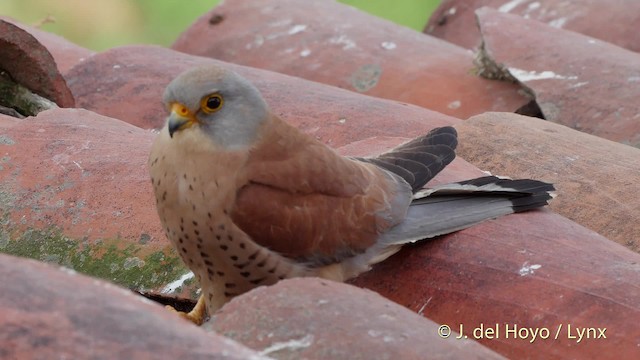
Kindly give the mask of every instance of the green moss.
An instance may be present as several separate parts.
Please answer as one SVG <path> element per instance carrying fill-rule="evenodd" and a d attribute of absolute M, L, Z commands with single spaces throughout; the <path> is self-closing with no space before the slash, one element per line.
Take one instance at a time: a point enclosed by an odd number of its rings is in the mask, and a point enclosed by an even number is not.
<path fill-rule="evenodd" d="M 142 246 L 138 244 L 125 243 L 118 239 L 104 240 L 94 244 L 64 236 L 59 229 L 30 229 L 21 233 L 9 231 L 4 225 L 0 230 L 0 251 L 12 255 L 30 258 L 71 268 L 81 273 L 107 280 L 128 288 L 139 290 L 155 289 L 178 278 L 188 271 L 169 245 L 161 250 L 150 253 Z"/>

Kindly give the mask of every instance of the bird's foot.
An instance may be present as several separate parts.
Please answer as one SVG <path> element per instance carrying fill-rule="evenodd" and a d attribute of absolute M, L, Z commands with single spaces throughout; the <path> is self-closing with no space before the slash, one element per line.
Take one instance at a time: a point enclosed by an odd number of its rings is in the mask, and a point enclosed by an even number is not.
<path fill-rule="evenodd" d="M 192 310 L 188 313 L 176 310 L 176 309 L 169 305 L 166 306 L 167 309 L 175 313 L 199 326 L 202 325 L 207 315 L 206 305 L 203 296 L 200 296 L 196 304 Z"/>

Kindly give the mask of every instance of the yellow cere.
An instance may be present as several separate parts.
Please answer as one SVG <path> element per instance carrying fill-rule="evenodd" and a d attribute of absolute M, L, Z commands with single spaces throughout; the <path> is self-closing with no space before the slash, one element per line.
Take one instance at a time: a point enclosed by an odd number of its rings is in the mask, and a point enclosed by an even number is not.
<path fill-rule="evenodd" d="M 179 103 L 173 103 L 171 106 L 171 111 L 182 117 L 191 117 L 190 111 L 183 105 Z"/>

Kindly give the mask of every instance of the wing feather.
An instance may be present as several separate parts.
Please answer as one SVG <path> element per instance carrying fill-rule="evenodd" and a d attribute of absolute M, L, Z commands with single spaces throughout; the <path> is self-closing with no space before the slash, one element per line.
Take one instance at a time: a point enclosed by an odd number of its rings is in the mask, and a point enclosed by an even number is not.
<path fill-rule="evenodd" d="M 402 179 L 374 165 L 341 156 L 311 137 L 292 128 L 281 120 L 275 118 L 268 128 L 270 132 L 264 135 L 253 151 L 246 168 L 246 185 L 238 191 L 236 205 L 231 215 L 235 223 L 261 245 L 289 257 L 315 265 L 324 265 L 336 262 L 364 251 L 375 243 L 379 234 L 403 220 L 411 199 L 411 189 Z"/>

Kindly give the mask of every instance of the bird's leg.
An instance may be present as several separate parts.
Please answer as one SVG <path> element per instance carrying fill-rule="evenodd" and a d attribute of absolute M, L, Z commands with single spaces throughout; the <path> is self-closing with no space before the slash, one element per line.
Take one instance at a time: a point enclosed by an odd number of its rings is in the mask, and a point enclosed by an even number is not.
<path fill-rule="evenodd" d="M 176 309 L 169 305 L 166 306 L 166 308 L 176 313 L 186 319 L 190 321 L 199 326 L 203 323 L 207 315 L 206 305 L 203 294 L 201 295 L 198 300 L 196 304 L 190 312 L 188 313 L 176 310 Z"/>

